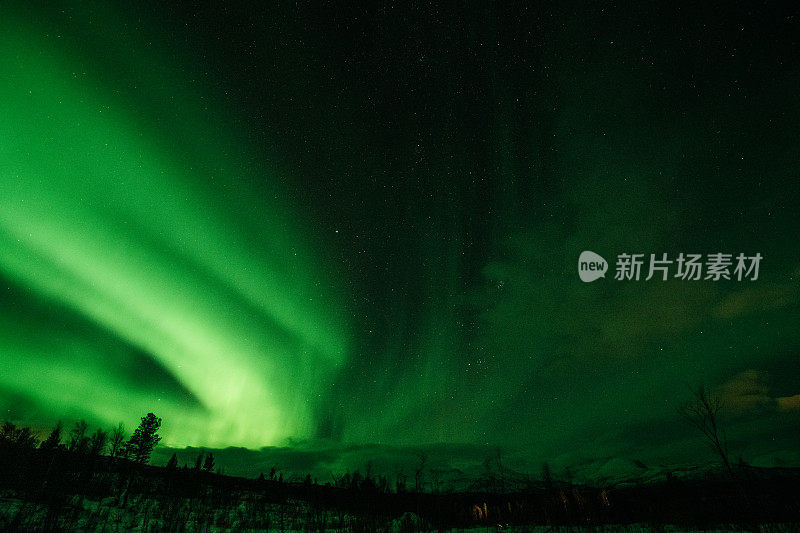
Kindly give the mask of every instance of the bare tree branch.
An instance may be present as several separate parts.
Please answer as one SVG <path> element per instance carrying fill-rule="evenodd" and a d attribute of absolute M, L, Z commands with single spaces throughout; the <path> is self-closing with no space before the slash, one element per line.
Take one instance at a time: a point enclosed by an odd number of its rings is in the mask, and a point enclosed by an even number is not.
<path fill-rule="evenodd" d="M 728 457 L 728 450 L 725 435 L 719 424 L 718 416 L 724 405 L 722 399 L 701 386 L 691 391 L 695 399 L 682 405 L 679 409 L 679 413 L 703 434 L 720 457 L 725 468 L 729 474 L 734 475 Z"/>

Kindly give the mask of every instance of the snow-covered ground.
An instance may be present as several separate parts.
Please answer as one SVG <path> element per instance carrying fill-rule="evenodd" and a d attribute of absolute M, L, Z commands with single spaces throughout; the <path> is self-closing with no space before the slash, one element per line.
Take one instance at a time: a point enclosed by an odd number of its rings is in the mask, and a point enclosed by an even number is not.
<path fill-rule="evenodd" d="M 298 532 L 323 531 L 332 533 L 361 532 L 407 533 L 431 531 L 442 531 L 470 533 L 489 532 L 526 533 L 550 533 L 574 531 L 589 531 L 596 533 L 657 531 L 663 533 L 694 531 L 714 532 L 741 531 L 741 528 L 691 529 L 669 525 L 650 526 L 646 524 L 608 525 L 589 528 L 538 526 L 516 526 L 488 525 L 465 529 L 437 530 L 412 513 L 406 513 L 392 520 L 378 522 L 365 518 L 329 510 L 313 509 L 303 502 L 290 501 L 285 504 L 262 504 L 245 500 L 229 508 L 216 508 L 208 502 L 186 499 L 166 502 L 143 498 L 130 498 L 126 503 L 111 497 L 96 501 L 75 496 L 56 512 L 48 504 L 27 502 L 16 498 L 0 498 L 0 530 L 16 530 L 25 531 L 48 530 L 93 532 L 146 532 L 173 531 L 213 533 L 220 532 Z M 761 526 L 760 531 L 781 532 L 796 531 L 796 526 L 775 524 Z"/>

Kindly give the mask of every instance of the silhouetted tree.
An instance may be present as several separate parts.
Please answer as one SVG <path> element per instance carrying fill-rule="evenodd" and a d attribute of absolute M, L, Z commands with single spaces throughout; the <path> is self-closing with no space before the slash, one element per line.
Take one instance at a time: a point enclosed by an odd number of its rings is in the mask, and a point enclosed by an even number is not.
<path fill-rule="evenodd" d="M 172 470 L 176 469 L 178 461 L 177 456 L 174 452 L 166 465 L 167 470 Z"/>
<path fill-rule="evenodd" d="M 200 471 L 202 467 L 203 463 L 203 456 L 204 456 L 203 452 L 200 452 L 197 457 L 195 462 L 194 469 L 195 470 Z"/>
<path fill-rule="evenodd" d="M 682 405 L 678 411 L 704 435 L 720 458 L 727 472 L 733 476 L 733 471 L 730 464 L 725 436 L 719 425 L 718 415 L 723 407 L 723 402 L 718 396 L 708 392 L 704 387 L 700 386 L 693 391 L 694 399 Z"/>
<path fill-rule="evenodd" d="M 92 435 L 89 441 L 89 451 L 91 455 L 97 456 L 102 454 L 105 449 L 107 441 L 108 433 L 98 428 Z"/>
<path fill-rule="evenodd" d="M 417 453 L 418 462 L 419 460 L 418 466 L 415 472 L 415 489 L 417 493 L 421 492 L 424 488 L 424 470 L 427 460 L 427 455 L 421 451 Z"/>
<path fill-rule="evenodd" d="M 60 446 L 61 442 L 62 423 L 60 420 L 48 436 L 40 445 L 39 448 L 45 451 L 50 451 L 54 450 Z"/>
<path fill-rule="evenodd" d="M 123 456 L 124 452 L 125 434 L 124 424 L 121 421 L 111 432 L 109 447 L 109 455 L 113 458 Z"/>
<path fill-rule="evenodd" d="M 406 492 L 407 477 L 405 474 L 403 469 L 401 468 L 398 472 L 396 477 L 395 488 L 396 493 L 400 494 Z"/>
<path fill-rule="evenodd" d="M 5 421 L 1 427 L 0 425 L 0 441 L 7 443 L 13 443 L 15 433 L 17 429 L 15 424 L 9 421 Z"/>
<path fill-rule="evenodd" d="M 215 464 L 214 460 L 213 453 L 209 452 L 209 453 L 206 457 L 203 463 L 203 470 L 207 472 L 212 472 Z"/>
<path fill-rule="evenodd" d="M 0 428 L 0 441 L 21 448 L 35 448 L 37 444 L 37 439 L 29 427 L 18 427 L 14 424 L 7 421 Z"/>
<path fill-rule="evenodd" d="M 160 427 L 162 420 L 152 413 L 148 413 L 145 417 L 142 417 L 141 422 L 125 445 L 125 451 L 127 456 L 136 463 L 143 464 L 147 463 L 153 450 L 161 439 L 157 432 Z"/>
<path fill-rule="evenodd" d="M 70 433 L 70 439 L 67 450 L 78 453 L 82 453 L 87 451 L 89 438 L 85 435 L 88 429 L 88 423 L 84 420 L 78 420 Z"/>

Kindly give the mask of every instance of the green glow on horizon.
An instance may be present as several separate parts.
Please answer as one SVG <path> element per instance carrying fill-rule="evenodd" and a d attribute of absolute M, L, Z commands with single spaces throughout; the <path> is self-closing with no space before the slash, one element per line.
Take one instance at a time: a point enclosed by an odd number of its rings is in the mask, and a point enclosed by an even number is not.
<path fill-rule="evenodd" d="M 170 422 L 164 426 L 165 443 L 175 445 L 263 445 L 312 433 L 315 390 L 345 359 L 347 341 L 340 306 L 328 296 L 333 281 L 325 278 L 299 217 L 288 210 L 288 201 L 277 192 L 269 196 L 250 191 L 242 184 L 264 179 L 274 192 L 281 189 L 273 170 L 253 177 L 253 168 L 269 168 L 268 162 L 245 166 L 235 139 L 203 108 L 204 94 L 176 79 L 163 79 L 154 74 L 139 77 L 151 84 L 135 88 L 154 99 L 174 102 L 169 122 L 182 125 L 183 142 L 196 150 L 191 155 L 165 142 L 166 136 L 144 134 L 151 113 L 83 70 L 85 61 L 53 35 L 20 19 L 5 25 L 0 42 L 0 69 L 4 81 L 0 89 L 0 271 L 20 285 L 66 307 L 157 359 L 201 404 L 189 410 L 179 399 L 125 387 L 115 376 L 112 355 L 63 344 L 56 354 L 20 344 L 8 330 L 0 338 L 0 364 L 9 371 L 2 385 L 21 394 L 33 393 L 37 402 L 54 413 L 75 409 L 108 424 L 153 410 Z M 133 70 L 168 73 L 149 53 L 132 59 Z M 248 199 L 244 213 L 220 195 L 220 191 Z M 219 182 L 218 191 L 198 186 L 210 178 Z"/>

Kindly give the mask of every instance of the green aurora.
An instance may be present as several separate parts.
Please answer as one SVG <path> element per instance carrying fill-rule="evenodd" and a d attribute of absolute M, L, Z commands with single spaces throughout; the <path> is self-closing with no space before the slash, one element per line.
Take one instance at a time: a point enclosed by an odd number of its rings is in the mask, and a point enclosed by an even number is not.
<path fill-rule="evenodd" d="M 221 110 L 209 111 L 201 90 L 173 76 L 155 52 L 106 51 L 115 61 L 129 61 L 119 73 L 109 65 L 80 56 L 83 39 L 125 38 L 109 28 L 95 36 L 91 26 L 68 28 L 68 34 L 44 33 L 18 16 L 12 26 L 6 13 L 3 36 L 2 155 L 2 271 L 15 286 L 29 289 L 41 313 L 68 314 L 88 323 L 76 331 L 71 323 L 46 336 L 27 311 L 3 326 L 3 386 L 12 393 L 32 396 L 40 407 L 53 413 L 80 412 L 97 420 L 131 419 L 132 413 L 156 409 L 174 421 L 168 437 L 173 442 L 213 444 L 231 443 L 254 445 L 309 431 L 317 391 L 345 357 L 348 336 L 318 256 L 281 193 L 277 176 L 267 161 L 247 160 L 232 133 L 226 134 Z M 137 373 L 136 351 L 147 355 L 190 394 L 190 403 L 169 389 L 159 398 L 146 365 Z M 253 181 L 255 172 L 277 191 L 272 199 L 249 204 L 235 201 L 237 196 L 248 194 L 244 185 L 228 190 L 238 182 Z M 141 100 L 181 102 L 179 111 L 151 108 L 140 114 L 142 104 L 131 101 L 139 91 Z M 132 85 L 120 89 L 119 82 L 127 74 Z M 96 340 L 98 334 L 110 335 L 114 342 Z M 248 423 L 256 412 L 261 424 Z"/>
<path fill-rule="evenodd" d="M 798 145 L 800 63 L 792 18 L 736 8 L 674 12 L 631 5 L 606 9 L 540 6 L 522 11 L 444 13 L 414 6 L 370 9 L 218 7 L 5 2 L 0 5 L 0 350 L 0 404 L 6 418 L 45 428 L 61 419 L 130 427 L 149 410 L 164 418 L 164 443 L 171 447 L 354 446 L 500 446 L 535 464 L 548 460 L 564 465 L 619 456 L 665 462 L 708 461 L 712 456 L 675 410 L 701 382 L 723 394 L 732 408 L 728 421 L 732 452 L 758 464 L 800 464 L 800 333 Z M 594 250 L 608 259 L 620 253 L 761 253 L 764 258 L 758 281 L 579 282 L 574 264 L 582 250 Z"/>

